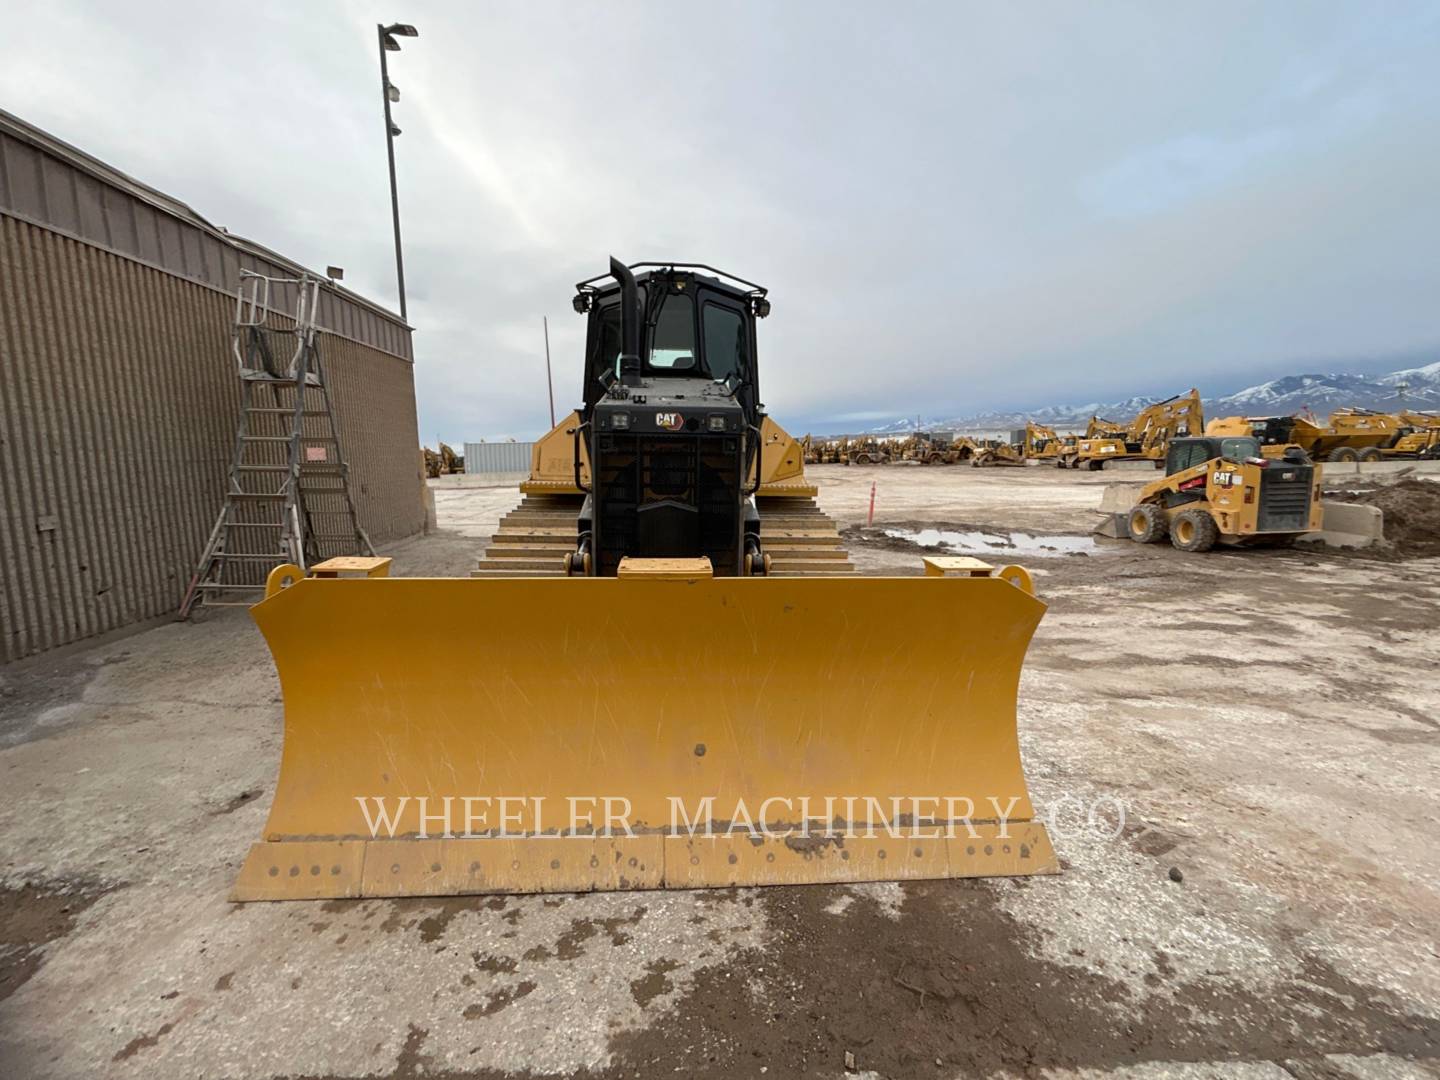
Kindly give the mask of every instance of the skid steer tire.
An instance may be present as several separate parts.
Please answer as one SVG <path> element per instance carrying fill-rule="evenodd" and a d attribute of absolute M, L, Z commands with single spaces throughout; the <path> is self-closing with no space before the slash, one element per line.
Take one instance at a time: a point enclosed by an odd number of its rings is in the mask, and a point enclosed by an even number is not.
<path fill-rule="evenodd" d="M 1128 516 L 1128 532 L 1131 539 L 1139 543 L 1156 543 L 1165 539 L 1168 531 L 1168 521 L 1163 511 L 1158 505 L 1151 503 L 1143 503 L 1133 507 Z"/>
<path fill-rule="evenodd" d="M 1358 454 L 1352 447 L 1340 447 L 1331 451 L 1328 455 L 1326 460 L 1332 462 L 1353 462 L 1358 460 Z"/>
<path fill-rule="evenodd" d="M 1182 551 L 1193 553 L 1202 553 L 1210 550 L 1218 540 L 1219 532 L 1214 520 L 1208 512 L 1196 509 L 1182 511 L 1171 524 L 1170 537 L 1173 546 Z"/>
<path fill-rule="evenodd" d="M 1373 462 L 1382 460 L 1383 456 L 1380 450 L 1375 447 L 1368 447 L 1358 452 L 1358 461 L 1363 462 Z"/>

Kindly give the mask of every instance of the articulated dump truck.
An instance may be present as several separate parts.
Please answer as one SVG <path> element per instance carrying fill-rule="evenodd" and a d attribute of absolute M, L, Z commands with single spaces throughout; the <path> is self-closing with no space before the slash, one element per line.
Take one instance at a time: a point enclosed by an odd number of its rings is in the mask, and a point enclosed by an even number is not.
<path fill-rule="evenodd" d="M 1260 442 L 1262 453 L 1268 458 L 1280 458 L 1293 446 L 1315 460 L 1334 462 L 1369 462 L 1398 459 L 1440 459 L 1440 419 L 1430 414 L 1407 412 L 1390 414 L 1355 408 L 1334 411 L 1325 426 L 1304 416 L 1229 417 L 1212 420 L 1206 428 L 1206 434 L 1224 436 L 1251 435 Z"/>
<path fill-rule="evenodd" d="M 588 319 L 582 405 L 538 445 L 521 506 L 499 530 L 474 578 L 391 578 L 388 559 L 351 559 L 277 568 L 253 613 L 277 664 L 286 712 L 279 780 L 264 833 L 245 858 L 232 898 L 258 900 L 715 887 L 1055 873 L 1058 862 L 1026 789 L 1016 734 L 1016 694 L 1023 657 L 1044 610 L 1024 569 L 929 557 L 922 576 L 858 577 L 804 475 L 800 449 L 761 406 L 755 327 L 771 308 L 765 288 L 699 264 L 623 264 L 611 259 L 610 273 L 578 284 L 574 307 Z M 896 643 L 896 618 L 942 630 Z"/>

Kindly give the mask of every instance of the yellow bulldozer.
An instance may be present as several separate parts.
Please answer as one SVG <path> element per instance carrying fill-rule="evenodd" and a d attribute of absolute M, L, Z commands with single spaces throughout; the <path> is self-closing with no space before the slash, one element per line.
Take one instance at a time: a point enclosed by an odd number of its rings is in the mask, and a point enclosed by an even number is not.
<path fill-rule="evenodd" d="M 1281 458 L 1289 447 L 1298 447 L 1314 460 L 1341 462 L 1367 462 L 1391 459 L 1440 459 L 1440 420 L 1428 414 L 1407 412 L 1391 414 L 1353 408 L 1332 412 L 1328 424 L 1322 425 L 1305 416 L 1224 417 L 1212 420 L 1206 428 L 1206 434 L 1227 435 L 1249 434 L 1258 439 L 1264 456 Z"/>
<path fill-rule="evenodd" d="M 1173 546 L 1185 552 L 1205 552 L 1219 545 L 1288 545 L 1301 535 L 1322 529 L 1321 471 L 1300 448 L 1291 447 L 1281 459 L 1263 457 L 1259 441 L 1250 435 L 1230 436 L 1208 435 L 1173 439 L 1166 450 L 1165 476 L 1144 486 L 1130 512 L 1112 515 L 1095 530 L 1103 536 L 1126 537 L 1141 543 L 1157 543 L 1169 538 Z"/>
<path fill-rule="evenodd" d="M 612 258 L 609 273 L 578 283 L 574 306 L 587 320 L 581 406 L 537 445 L 520 506 L 501 523 L 476 577 L 457 579 L 391 577 L 384 557 L 277 568 L 252 613 L 275 658 L 286 709 L 280 772 L 264 833 L 244 860 L 232 898 L 257 900 L 714 887 L 1051 873 L 1059 864 L 1028 795 L 1016 735 L 1016 696 L 1023 656 L 1045 609 L 1023 568 L 993 568 L 964 557 L 926 557 L 924 576 L 857 577 L 804 475 L 801 451 L 761 406 L 756 330 L 772 306 L 765 288 L 702 264 L 624 264 Z M 908 642 L 898 663 L 892 628 L 897 617 L 942 629 Z M 443 640 L 443 650 L 397 646 Z"/>
<path fill-rule="evenodd" d="M 1098 470 L 1115 461 L 1150 461 L 1158 468 L 1164 466 L 1168 442 L 1173 438 L 1200 435 L 1204 429 L 1203 409 L 1199 392 L 1193 388 L 1188 394 L 1176 396 L 1153 404 L 1140 411 L 1124 429 L 1111 435 L 1088 435 L 1078 440 L 1071 466 Z"/>

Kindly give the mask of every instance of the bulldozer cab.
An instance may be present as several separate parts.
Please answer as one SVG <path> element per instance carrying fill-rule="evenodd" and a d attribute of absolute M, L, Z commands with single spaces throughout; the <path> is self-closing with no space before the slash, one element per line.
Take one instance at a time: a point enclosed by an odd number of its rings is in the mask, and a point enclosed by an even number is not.
<path fill-rule="evenodd" d="M 584 400 L 574 448 L 576 486 L 587 494 L 577 522 L 577 546 L 569 567 L 588 576 L 616 576 L 623 559 L 705 558 L 716 577 L 764 573 L 759 516 L 753 497 L 759 489 L 764 417 L 759 399 L 754 324 L 771 309 L 764 287 L 700 264 L 639 264 L 633 269 L 612 258 L 610 273 L 578 284 L 574 307 L 588 316 Z M 580 480 L 582 456 L 591 466 L 588 486 Z"/>
<path fill-rule="evenodd" d="M 737 287 L 721 279 L 728 276 L 717 270 L 709 275 L 673 264 L 635 273 L 636 304 L 639 310 L 638 366 L 635 375 L 646 384 L 665 391 L 686 393 L 676 380 L 704 383 L 730 383 L 749 423 L 758 426 L 760 409 L 755 344 L 756 313 L 770 311 L 764 288 L 746 282 Z M 622 378 L 621 363 L 624 352 L 621 282 L 597 285 L 598 278 L 577 285 L 576 309 L 588 314 L 583 418 L 588 420 L 594 405 L 605 397 L 609 387 Z"/>

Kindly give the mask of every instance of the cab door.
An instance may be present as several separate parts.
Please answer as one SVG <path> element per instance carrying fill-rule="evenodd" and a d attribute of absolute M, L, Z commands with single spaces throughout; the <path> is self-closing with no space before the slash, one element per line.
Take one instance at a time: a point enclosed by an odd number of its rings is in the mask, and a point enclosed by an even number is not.
<path fill-rule="evenodd" d="M 736 395 L 745 410 L 747 422 L 758 426 L 759 395 L 753 335 L 753 320 L 747 307 L 733 298 L 712 289 L 702 288 L 697 297 L 700 309 L 702 361 L 711 378 L 719 381 L 733 374 L 742 381 Z"/>

